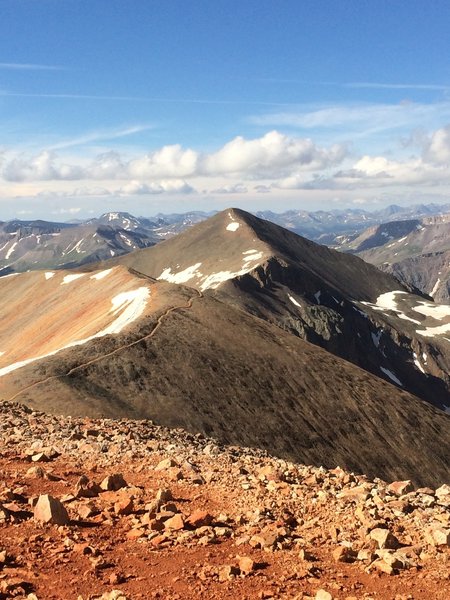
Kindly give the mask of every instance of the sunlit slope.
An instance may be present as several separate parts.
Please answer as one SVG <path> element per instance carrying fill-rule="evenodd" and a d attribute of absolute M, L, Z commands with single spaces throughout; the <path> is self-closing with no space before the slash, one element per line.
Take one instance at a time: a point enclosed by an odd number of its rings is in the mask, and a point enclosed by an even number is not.
<path fill-rule="evenodd" d="M 118 333 L 142 315 L 151 311 L 151 298 L 149 281 L 132 276 L 125 267 L 115 267 L 109 269 L 87 273 L 61 271 L 53 272 L 35 272 L 0 278 L 0 378 L 29 362 L 55 353 L 62 349 L 85 343 L 93 338 Z"/>

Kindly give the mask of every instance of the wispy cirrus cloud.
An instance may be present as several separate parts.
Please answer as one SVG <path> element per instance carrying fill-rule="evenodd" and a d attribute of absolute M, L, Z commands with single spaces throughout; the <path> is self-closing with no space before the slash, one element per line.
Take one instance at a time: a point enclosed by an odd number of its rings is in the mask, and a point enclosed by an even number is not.
<path fill-rule="evenodd" d="M 309 81 L 293 78 L 286 78 L 269 77 L 265 78 L 258 78 L 254 80 L 261 83 L 271 83 L 278 84 L 282 83 L 312 86 L 321 86 L 341 88 L 368 89 L 401 90 L 450 91 L 450 84 L 423 83 L 385 82 L 366 82 L 362 81 L 348 82 L 326 81 Z"/>
<path fill-rule="evenodd" d="M 15 70 L 32 70 L 45 71 L 64 70 L 64 67 L 56 65 L 35 64 L 31 63 L 16 63 L 0 62 L 0 69 Z"/>
<path fill-rule="evenodd" d="M 88 132 L 82 135 L 78 136 L 59 142 L 48 147 L 48 150 L 58 150 L 85 145 L 86 144 L 102 141 L 112 140 L 121 138 L 153 129 L 155 125 L 147 124 L 140 125 L 138 124 L 118 129 L 106 130 L 99 130 Z"/>
<path fill-rule="evenodd" d="M 4 89 L 0 91 L 0 97 L 6 97 L 53 99 L 100 101 L 134 102 L 147 103 L 155 103 L 184 104 L 246 106 L 297 106 L 298 103 L 292 102 L 284 102 L 257 100 L 224 99 L 216 98 L 191 98 L 181 97 L 177 98 L 169 97 L 153 97 L 122 95 L 102 95 L 71 93 L 47 93 L 43 92 L 35 93 L 19 92 Z"/>
<path fill-rule="evenodd" d="M 251 116 L 250 121 L 255 124 L 262 125 L 271 125 L 275 126 L 282 125 L 308 129 L 343 127 L 366 125 L 371 129 L 375 126 L 386 129 L 422 124 L 424 119 L 430 119 L 438 117 L 442 120 L 450 117 L 450 102 L 428 103 L 401 102 L 395 104 L 353 103 L 325 106 L 315 108 L 308 106 L 300 107 L 296 111 L 269 113 Z"/>
<path fill-rule="evenodd" d="M 394 83 L 372 82 L 348 82 L 340 85 L 344 86 L 342 87 L 361 89 L 367 88 L 368 89 L 381 89 L 404 90 L 418 90 L 441 91 L 446 91 L 450 90 L 450 84 L 439 84 L 417 83 Z"/>

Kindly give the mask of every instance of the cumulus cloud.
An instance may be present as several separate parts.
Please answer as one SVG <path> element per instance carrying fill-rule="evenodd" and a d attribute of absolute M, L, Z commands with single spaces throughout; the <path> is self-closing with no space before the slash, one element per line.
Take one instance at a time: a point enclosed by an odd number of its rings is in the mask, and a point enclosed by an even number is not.
<path fill-rule="evenodd" d="M 223 186 L 219 188 L 212 190 L 212 193 L 223 194 L 238 194 L 247 193 L 248 191 L 247 187 L 245 186 L 241 183 L 235 183 L 237 184 L 232 184 Z"/>
<path fill-rule="evenodd" d="M 126 176 L 126 166 L 117 152 L 111 151 L 110 152 L 99 154 L 94 160 L 85 170 L 84 174 L 85 178 L 88 178 L 96 180 L 103 180 L 120 178 Z"/>
<path fill-rule="evenodd" d="M 201 169 L 204 174 L 213 175 L 235 174 L 242 173 L 251 177 L 274 175 L 279 175 L 281 171 L 285 171 L 293 168 L 320 169 L 341 162 L 347 152 L 343 146 L 335 145 L 328 149 L 320 148 L 309 139 L 289 137 L 276 131 L 272 131 L 259 138 L 248 140 L 240 136 L 235 138 L 223 146 L 219 151 L 203 157 Z"/>
<path fill-rule="evenodd" d="M 197 152 L 191 149 L 184 149 L 179 145 L 170 145 L 153 152 L 149 153 L 142 157 L 130 161 L 127 166 L 127 172 L 132 177 L 138 178 L 169 177 L 184 177 L 196 174 L 199 155 Z"/>
<path fill-rule="evenodd" d="M 182 180 L 164 180 L 157 182 L 144 183 L 144 182 L 134 180 L 126 184 L 115 192 L 120 195 L 140 195 L 169 193 L 178 194 L 187 194 L 195 192 L 194 188 Z"/>
<path fill-rule="evenodd" d="M 31 181 L 72 180 L 81 179 L 83 176 L 83 170 L 80 166 L 62 164 L 56 162 L 56 156 L 53 152 L 44 151 L 28 159 L 27 157 L 21 156 L 14 158 L 8 162 L 4 162 L 2 170 L 2 175 L 5 180 L 18 182 Z"/>
<path fill-rule="evenodd" d="M 439 165 L 450 165 L 450 125 L 439 129 L 434 132 L 424 149 L 424 159 L 429 162 Z"/>
<path fill-rule="evenodd" d="M 72 180 L 129 180 L 134 181 L 182 179 L 201 176 L 211 177 L 220 176 L 231 177 L 237 175 L 244 179 L 286 176 L 293 170 L 308 170 L 323 169 L 340 163 L 346 154 L 345 146 L 334 145 L 329 148 L 318 147 L 312 140 L 287 136 L 276 131 L 272 131 L 257 139 L 246 139 L 240 136 L 233 139 L 215 152 L 203 154 L 195 150 L 177 145 L 168 145 L 139 157 L 127 161 L 123 159 L 119 153 L 113 151 L 101 154 L 87 164 L 83 160 L 78 164 L 69 165 L 62 162 L 54 152 L 44 151 L 37 155 L 29 157 L 22 155 L 3 162 L 2 175 L 5 180 L 18 182 L 27 181 Z"/>
<path fill-rule="evenodd" d="M 293 175 L 278 182 L 278 187 L 286 189 L 345 189 L 349 190 L 388 187 L 392 186 L 425 185 L 433 186 L 450 183 L 450 170 L 444 165 L 434 165 L 426 162 L 421 158 L 411 158 L 403 161 L 395 160 L 390 160 L 383 156 L 373 156 L 365 155 L 356 161 L 350 168 L 338 171 L 329 176 L 316 175 L 310 179 L 300 175 Z"/>

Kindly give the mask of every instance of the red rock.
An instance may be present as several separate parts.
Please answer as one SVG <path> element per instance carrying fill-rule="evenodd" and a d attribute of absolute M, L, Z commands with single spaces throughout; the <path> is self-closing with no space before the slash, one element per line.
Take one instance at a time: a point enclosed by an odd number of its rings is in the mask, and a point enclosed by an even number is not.
<path fill-rule="evenodd" d="M 394 481 L 387 487 L 388 491 L 392 492 L 397 495 L 402 495 L 410 492 L 414 490 L 414 486 L 410 480 L 406 480 L 404 481 Z"/>
<path fill-rule="evenodd" d="M 238 567 L 231 565 L 226 565 L 219 568 L 218 573 L 219 581 L 222 582 L 230 580 L 233 576 L 239 575 L 239 571 Z"/>
<path fill-rule="evenodd" d="M 426 535 L 426 538 L 429 543 L 434 546 L 450 546 L 450 530 L 440 526 L 430 528 Z"/>
<path fill-rule="evenodd" d="M 176 462 L 172 458 L 168 458 L 159 462 L 157 466 L 155 467 L 155 471 L 160 471 L 169 469 L 173 467 L 177 467 L 178 466 Z"/>
<path fill-rule="evenodd" d="M 239 568 L 241 573 L 245 575 L 247 575 L 251 573 L 251 572 L 255 570 L 255 562 L 250 557 L 244 556 L 245 557 L 240 557 L 239 562 Z"/>
<path fill-rule="evenodd" d="M 139 529 L 133 529 L 129 531 L 128 531 L 126 535 L 127 539 L 138 539 L 144 537 L 146 534 L 145 530 L 141 529 L 137 528 Z"/>
<path fill-rule="evenodd" d="M 167 540 L 166 536 L 163 534 L 161 535 L 155 536 L 155 537 L 151 539 L 150 544 L 151 542 L 151 545 L 156 547 L 160 545 Z"/>
<path fill-rule="evenodd" d="M 380 528 L 374 528 L 369 534 L 370 539 L 374 540 L 378 543 L 378 548 L 383 549 L 394 549 L 398 547 L 399 543 L 397 539 L 388 529 Z"/>
<path fill-rule="evenodd" d="M 184 519 L 182 514 L 178 513 L 164 522 L 164 525 L 165 529 L 180 530 L 184 528 Z"/>
<path fill-rule="evenodd" d="M 114 505 L 114 512 L 118 515 L 128 515 L 132 513 L 134 509 L 134 503 L 132 498 L 128 497 L 123 498 L 118 500 Z"/>
<path fill-rule="evenodd" d="M 116 491 L 122 488 L 127 487 L 127 483 L 124 479 L 122 474 L 118 473 L 116 474 L 110 475 L 104 478 L 104 479 L 100 484 L 100 488 L 105 491 Z"/>
<path fill-rule="evenodd" d="M 356 553 L 352 549 L 345 546 L 338 546 L 332 553 L 334 560 L 338 562 L 354 562 L 356 557 Z"/>
<path fill-rule="evenodd" d="M 199 510 L 195 510 L 186 520 L 186 524 L 187 524 L 195 528 L 206 526 L 210 525 L 213 519 L 212 515 L 210 515 L 207 511 Z"/>
<path fill-rule="evenodd" d="M 50 523 L 60 525 L 68 525 L 70 521 L 67 511 L 60 501 L 50 495 L 40 495 L 34 510 L 34 520 L 44 523 Z"/>

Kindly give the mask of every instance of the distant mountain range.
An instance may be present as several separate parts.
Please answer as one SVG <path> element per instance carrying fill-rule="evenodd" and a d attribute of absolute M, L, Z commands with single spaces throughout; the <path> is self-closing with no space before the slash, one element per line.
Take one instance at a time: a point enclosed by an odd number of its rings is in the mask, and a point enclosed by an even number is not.
<path fill-rule="evenodd" d="M 343 244 L 340 249 L 357 254 L 366 261 L 376 265 L 381 269 L 392 274 L 401 281 L 420 290 L 442 303 L 450 303 L 450 214 L 398 222 L 391 222 L 369 228 L 349 243 Z"/>
<path fill-rule="evenodd" d="M 148 247 L 179 233 L 188 227 L 209 217 L 215 213 L 194 212 L 179 214 L 157 215 L 153 218 L 136 217 L 124 212 L 111 212 L 86 221 L 67 223 L 57 223 L 38 220 L 32 221 L 15 220 L 7 222 L 0 222 L 0 276 L 11 273 L 44 268 L 58 269 L 74 267 L 122 255 L 136 249 Z M 360 210 L 343 210 L 310 212 L 299 210 L 277 214 L 269 211 L 256 213 L 260 218 L 267 219 L 311 240 L 338 248 L 352 241 L 366 228 L 389 220 L 416 219 L 423 216 L 437 214 L 450 209 L 450 205 L 444 206 L 431 204 L 409 207 L 391 206 L 376 212 Z"/>
<path fill-rule="evenodd" d="M 71 271 L 39 271 L 0 278 L 0 322 L 6 325 L 0 332 L 0 396 L 46 410 L 74 415 L 149 418 L 160 424 L 201 432 L 227 443 L 257 446 L 286 457 L 324 466 L 341 466 L 387 478 L 409 478 L 426 485 L 447 479 L 450 444 L 450 378 L 450 307 L 436 304 L 354 255 L 337 252 L 241 210 L 231 208 L 153 246 Z"/>

